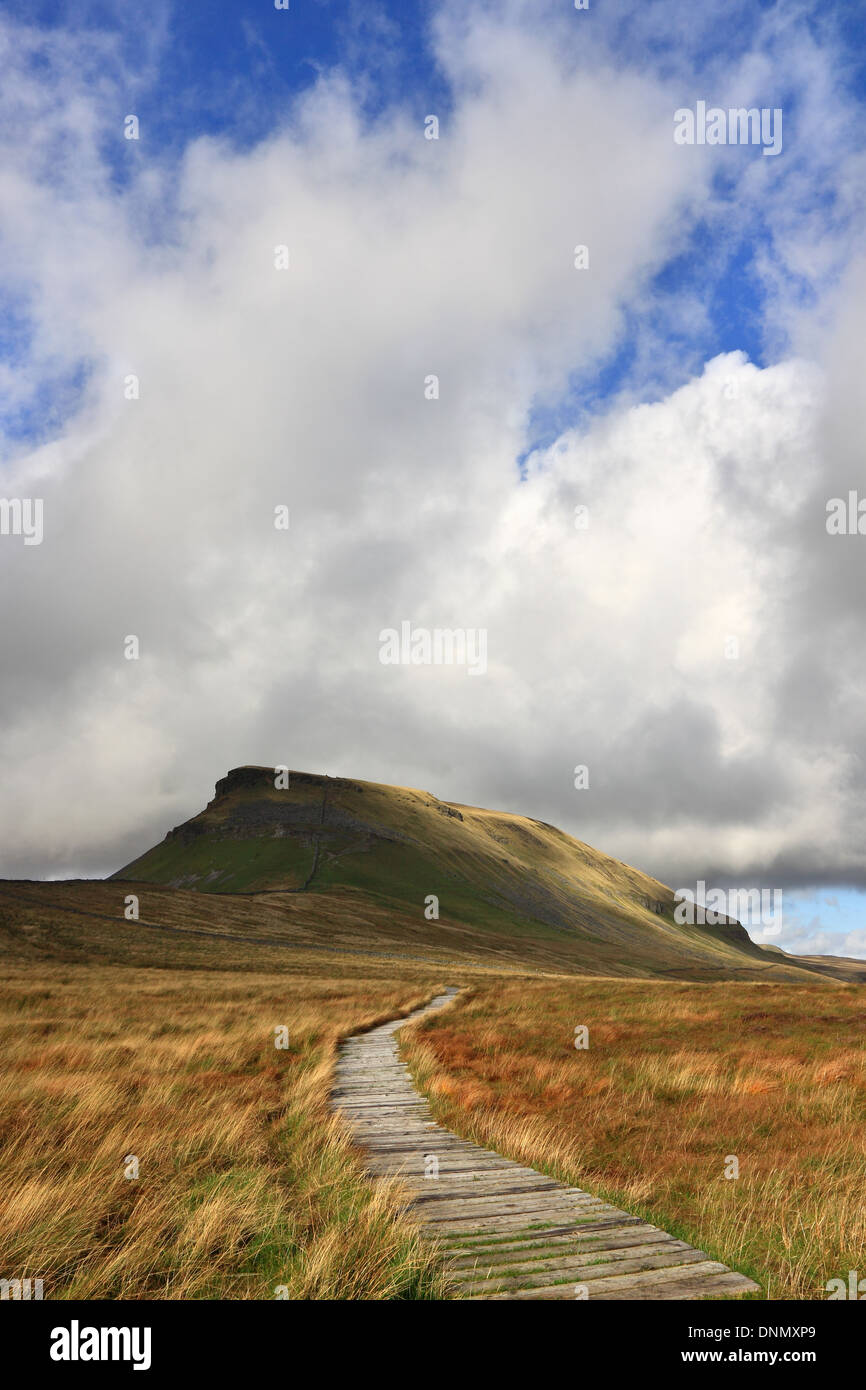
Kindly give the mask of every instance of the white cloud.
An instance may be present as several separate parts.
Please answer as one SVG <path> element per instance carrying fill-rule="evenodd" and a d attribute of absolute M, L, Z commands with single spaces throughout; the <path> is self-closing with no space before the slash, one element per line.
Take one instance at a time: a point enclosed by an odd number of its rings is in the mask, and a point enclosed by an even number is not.
<path fill-rule="evenodd" d="M 738 873 L 759 864 L 862 871 L 856 792 L 844 788 L 862 726 L 854 709 L 844 738 L 803 736 L 780 687 L 793 650 L 791 606 L 826 644 L 834 616 L 804 608 L 798 588 L 828 461 L 822 411 L 835 386 L 803 352 L 763 371 L 730 353 L 654 405 L 628 405 L 531 459 L 525 483 L 517 475 L 534 397 L 562 394 L 569 374 L 616 344 L 624 304 L 650 306 L 648 278 L 709 206 L 707 158 L 686 162 L 670 137 L 672 102 L 665 82 L 595 62 L 577 69 L 550 34 L 504 24 L 441 32 L 441 60 L 455 81 L 455 106 L 435 143 L 401 111 L 364 124 L 345 77 L 323 78 L 263 145 L 241 152 L 217 140 L 197 140 L 178 170 L 138 149 L 139 174 L 124 192 L 112 187 L 103 164 L 107 101 L 68 52 L 56 77 L 51 133 L 25 122 L 0 174 L 12 278 L 29 296 L 36 338 L 12 382 L 21 400 L 52 364 L 89 360 L 94 374 L 81 410 L 50 445 L 12 457 L 4 487 L 45 497 L 45 544 L 33 550 L 2 542 L 0 560 L 18 601 L 4 621 L 1 835 L 5 873 L 111 869 L 203 802 L 226 767 L 255 760 L 429 786 L 443 797 L 500 804 L 540 816 L 662 875 L 688 881 L 703 864 Z M 407 618 L 419 624 L 489 628 L 489 675 L 469 681 L 460 670 L 381 667 L 377 633 Z M 22 66 L 11 84 L 29 111 L 47 111 L 48 94 Z M 833 647 L 833 686 L 854 688 L 859 658 Z M 48 177 L 52 143 L 77 130 L 63 178 Z M 590 764 L 590 792 L 572 790 L 572 767 Z M 125 634 L 141 637 L 142 660 L 123 661 Z M 290 505 L 291 531 L 274 532 L 273 507 Z M 572 267 L 574 244 L 590 246 L 590 271 Z M 574 531 L 573 506 L 590 506 L 590 530 Z M 122 398 L 126 373 L 139 375 L 141 400 Z M 274 269 L 274 246 L 289 244 L 291 270 Z M 427 374 L 440 376 L 440 400 L 424 400 Z M 764 195 L 747 187 L 741 206 L 748 213 Z M 729 634 L 742 644 L 737 661 L 723 656 Z M 658 370 L 677 376 L 673 349 Z"/>

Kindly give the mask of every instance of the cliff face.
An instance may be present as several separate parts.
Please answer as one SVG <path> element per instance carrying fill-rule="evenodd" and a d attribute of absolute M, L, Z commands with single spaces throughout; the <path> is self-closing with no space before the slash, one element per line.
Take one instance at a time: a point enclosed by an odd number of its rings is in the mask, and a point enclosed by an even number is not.
<path fill-rule="evenodd" d="M 226 776 L 217 781 L 215 787 L 215 795 L 210 805 L 234 793 L 259 791 L 265 793 L 274 789 L 275 773 L 273 768 L 253 766 L 244 766 L 229 771 Z M 309 774 L 302 774 L 308 781 L 317 780 Z"/>
<path fill-rule="evenodd" d="M 226 776 L 218 780 L 215 785 L 215 795 L 210 805 L 235 794 L 245 795 L 258 792 L 269 797 L 275 790 L 276 772 L 274 767 L 244 766 L 229 771 Z M 363 792 L 363 784 L 350 782 L 345 779 L 331 778 L 323 774 L 292 771 L 289 775 L 290 784 L 286 791 L 296 793 L 300 790 L 324 792 L 326 785 L 339 785 L 359 793 Z"/>
<path fill-rule="evenodd" d="M 166 838 L 188 842 L 203 835 L 216 839 L 300 836 L 314 835 L 331 838 L 340 833 L 374 831 L 383 838 L 397 838 L 386 824 L 371 825 L 370 820 L 354 803 L 365 793 L 363 784 L 319 774 L 290 771 L 288 787 L 277 787 L 275 768 L 245 766 L 233 770 L 216 782 L 214 797 L 199 815 L 172 830 Z"/>

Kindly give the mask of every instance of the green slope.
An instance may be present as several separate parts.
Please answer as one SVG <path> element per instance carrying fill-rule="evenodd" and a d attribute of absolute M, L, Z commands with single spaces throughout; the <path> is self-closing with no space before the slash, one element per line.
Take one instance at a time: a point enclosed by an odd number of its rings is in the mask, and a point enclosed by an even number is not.
<path fill-rule="evenodd" d="M 215 796 L 203 812 L 171 831 L 163 842 L 117 872 L 112 878 L 224 894 L 275 892 L 297 894 L 312 910 L 345 894 L 423 920 L 427 896 L 437 896 L 441 918 L 486 934 L 570 943 L 576 956 L 602 969 L 663 972 L 703 966 L 732 969 L 767 964 L 767 956 L 735 921 L 718 927 L 680 926 L 673 921 L 674 895 L 665 885 L 543 823 L 510 814 L 444 802 L 421 790 L 292 772 L 288 789 L 275 790 L 273 769 L 247 767 L 234 770 L 217 784 Z"/>

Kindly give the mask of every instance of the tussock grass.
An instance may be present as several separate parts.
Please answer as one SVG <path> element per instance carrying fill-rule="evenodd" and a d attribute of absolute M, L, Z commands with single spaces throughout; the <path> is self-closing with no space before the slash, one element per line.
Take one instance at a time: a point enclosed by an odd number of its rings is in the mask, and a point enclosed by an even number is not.
<path fill-rule="evenodd" d="M 439 1251 L 399 1214 L 399 1188 L 364 1179 L 342 1129 L 326 1108 L 334 1048 L 340 1034 L 406 1012 L 436 991 L 441 981 L 401 968 L 364 972 L 327 960 L 290 974 L 239 974 L 70 965 L 6 966 L 0 981 L 0 1039 L 4 1060 L 0 1094 L 0 1275 L 43 1278 L 46 1298 L 273 1298 L 279 1285 L 293 1298 L 428 1298 L 442 1296 Z M 289 1029 L 289 1049 L 273 1046 L 278 1024 Z M 128 1155 L 139 1158 L 138 1179 L 123 1176 Z"/>
<path fill-rule="evenodd" d="M 866 1267 L 866 1206 L 862 1197 L 866 1164 L 866 1001 L 860 988 L 846 985 L 679 984 L 565 980 L 480 985 L 474 997 L 402 1034 L 406 1058 L 440 1118 L 460 1133 L 622 1205 L 758 1280 L 767 1299 L 826 1298 L 826 1281 Z M 589 1026 L 589 1050 L 574 1049 L 574 1027 Z M 739 1158 L 739 1179 L 725 1179 L 727 1156 Z"/>

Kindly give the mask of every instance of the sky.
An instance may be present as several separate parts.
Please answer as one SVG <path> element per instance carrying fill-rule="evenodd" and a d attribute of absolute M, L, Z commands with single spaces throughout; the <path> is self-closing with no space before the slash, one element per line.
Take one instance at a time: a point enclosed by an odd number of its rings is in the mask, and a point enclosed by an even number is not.
<path fill-rule="evenodd" d="M 421 787 L 445 800 L 502 808 L 547 821 L 681 889 L 699 884 L 783 893 L 781 920 L 748 925 L 754 937 L 786 948 L 866 957 L 864 537 L 855 527 L 864 478 L 866 293 L 866 7 L 861 2 L 592 0 L 584 11 L 562 0 L 351 5 L 321 0 L 121 4 L 30 0 L 0 6 L 0 498 L 42 503 L 41 543 L 8 525 L 1 536 L 0 873 L 8 877 L 99 876 L 117 869 L 204 806 L 226 769 L 250 762 Z M 676 142 L 677 112 L 699 106 L 781 111 L 779 153 L 758 144 Z M 382 633 L 402 627 L 486 635 L 485 665 L 382 662 Z M 828 531 L 828 503 L 855 493 L 853 534 Z"/>

